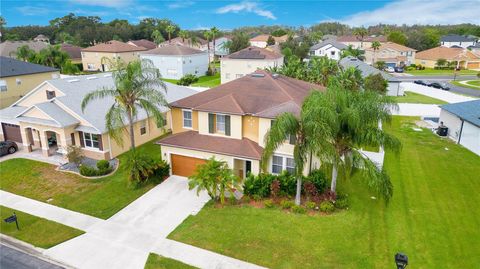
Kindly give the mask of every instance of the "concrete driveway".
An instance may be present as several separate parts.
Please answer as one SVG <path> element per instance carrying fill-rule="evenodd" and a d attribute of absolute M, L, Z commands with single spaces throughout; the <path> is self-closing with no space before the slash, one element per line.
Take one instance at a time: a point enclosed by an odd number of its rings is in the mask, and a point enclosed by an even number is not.
<path fill-rule="evenodd" d="M 109 219 L 94 225 L 85 234 L 46 250 L 45 254 L 72 266 L 80 268 L 143 268 L 149 253 L 161 242 L 186 218 L 191 214 L 196 214 L 210 199 L 206 193 L 202 191 L 198 197 L 195 191 L 188 190 L 187 178 L 172 176 L 154 188 Z"/>

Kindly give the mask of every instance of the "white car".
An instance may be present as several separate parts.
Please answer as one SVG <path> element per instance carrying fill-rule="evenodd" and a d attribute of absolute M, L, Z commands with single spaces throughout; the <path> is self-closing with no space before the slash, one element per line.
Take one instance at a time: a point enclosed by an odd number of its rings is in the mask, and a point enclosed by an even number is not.
<path fill-rule="evenodd" d="M 395 69 L 393 67 L 389 66 L 385 68 L 385 72 L 386 71 L 390 73 L 394 73 L 395 71 Z"/>

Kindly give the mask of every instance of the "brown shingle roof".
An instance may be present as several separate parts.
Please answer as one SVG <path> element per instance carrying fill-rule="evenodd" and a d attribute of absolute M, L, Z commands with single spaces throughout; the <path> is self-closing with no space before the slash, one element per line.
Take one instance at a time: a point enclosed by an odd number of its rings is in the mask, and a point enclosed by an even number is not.
<path fill-rule="evenodd" d="M 263 117 L 272 118 L 283 112 L 291 112 L 298 113 L 303 101 L 312 90 L 317 89 L 325 89 L 322 86 L 291 78 L 280 75 L 275 75 L 263 70 L 259 70 L 251 74 L 183 99 L 171 103 L 171 106 L 209 112 L 215 112 L 242 115 L 251 115 Z"/>
<path fill-rule="evenodd" d="M 261 159 L 263 148 L 253 141 L 246 138 L 236 139 L 206 135 L 202 135 L 195 131 L 186 131 L 169 136 L 158 141 L 157 144 L 182 148 L 226 155 L 257 160 Z"/>
<path fill-rule="evenodd" d="M 82 48 L 81 47 L 70 44 L 69 44 L 63 43 L 65 44 L 61 44 L 61 50 L 66 52 L 70 57 L 72 59 L 81 59 L 81 52 Z"/>
<path fill-rule="evenodd" d="M 127 42 L 132 44 L 138 47 L 142 47 L 148 49 L 153 49 L 157 47 L 157 46 L 154 42 L 144 39 L 140 39 L 142 40 L 131 40 Z"/>
<path fill-rule="evenodd" d="M 107 42 L 98 44 L 84 49 L 81 51 L 92 52 L 110 52 L 114 53 L 125 52 L 144 51 L 148 49 L 143 47 L 139 47 L 122 42 L 114 40 L 112 40 Z"/>
<path fill-rule="evenodd" d="M 412 51 L 416 51 L 415 49 L 404 46 L 393 42 L 385 42 L 387 43 L 382 43 L 380 47 L 379 46 L 379 50 L 387 49 L 391 49 L 397 51 L 405 52 Z M 369 48 L 364 49 L 366 50 L 373 51 L 373 48 L 369 47 Z"/>
<path fill-rule="evenodd" d="M 416 59 L 428 60 L 432 60 L 445 59 L 449 61 L 462 60 L 471 60 L 476 61 L 480 60 L 480 57 L 469 51 L 465 49 L 461 48 L 451 48 L 445 47 L 439 46 L 441 47 L 437 47 L 416 53 Z"/>
<path fill-rule="evenodd" d="M 362 41 L 359 39 L 359 37 L 352 35 L 348 36 L 341 36 L 337 37 L 337 42 L 358 42 Z M 375 41 L 382 42 L 387 42 L 387 38 L 384 36 L 374 36 L 376 37 L 370 36 L 365 36 L 363 42 L 371 42 Z"/>
<path fill-rule="evenodd" d="M 273 59 L 277 59 L 282 57 L 284 56 L 276 52 L 271 49 L 261 48 L 253 46 L 249 47 L 241 50 L 231 54 L 222 58 L 222 60 L 229 59 L 249 59 L 256 60 Z"/>
<path fill-rule="evenodd" d="M 167 45 L 143 52 L 143 54 L 147 54 L 166 55 L 186 55 L 199 54 L 204 53 L 203 51 L 195 49 L 190 47 L 177 44 L 170 44 L 168 45 Z"/>

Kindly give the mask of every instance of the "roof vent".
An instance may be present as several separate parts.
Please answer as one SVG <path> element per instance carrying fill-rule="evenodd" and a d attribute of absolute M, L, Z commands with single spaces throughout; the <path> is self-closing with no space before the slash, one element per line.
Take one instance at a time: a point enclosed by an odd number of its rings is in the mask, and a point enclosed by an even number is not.
<path fill-rule="evenodd" d="M 93 77 L 88 77 L 85 79 L 89 80 L 93 80 L 98 78 L 95 76 L 91 76 Z"/>
<path fill-rule="evenodd" d="M 112 77 L 112 74 L 105 74 L 104 77 Z"/>
<path fill-rule="evenodd" d="M 77 82 L 80 80 L 78 79 L 72 79 L 70 80 L 67 81 L 71 83 L 73 82 Z"/>
<path fill-rule="evenodd" d="M 279 77 L 279 74 L 275 73 L 271 75 L 273 76 L 272 77 L 275 79 Z"/>
<path fill-rule="evenodd" d="M 260 73 L 252 73 L 251 76 L 254 77 L 265 77 L 265 75 Z"/>

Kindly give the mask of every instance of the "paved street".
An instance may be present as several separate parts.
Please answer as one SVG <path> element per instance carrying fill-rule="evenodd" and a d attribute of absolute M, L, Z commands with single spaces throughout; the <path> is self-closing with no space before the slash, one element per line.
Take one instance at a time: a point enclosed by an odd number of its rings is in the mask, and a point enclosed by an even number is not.
<path fill-rule="evenodd" d="M 450 81 L 454 79 L 454 77 L 453 75 L 449 75 L 429 76 L 423 76 L 403 75 L 399 75 L 395 74 L 394 76 L 403 81 L 425 80 L 436 81 Z M 457 76 L 455 79 L 458 80 L 470 80 L 479 79 L 474 75 L 460 75 L 462 76 Z"/>
<path fill-rule="evenodd" d="M 435 88 L 422 85 L 415 84 L 411 82 L 401 82 L 401 86 L 404 90 L 409 91 L 428 96 L 434 98 L 442 100 L 449 103 L 455 103 L 469 101 L 476 99 L 471 97 L 461 95 Z"/>
<path fill-rule="evenodd" d="M 0 244 L 0 268 L 3 269 L 60 269 L 65 268 L 48 262 L 10 247 L 2 244 Z"/>

